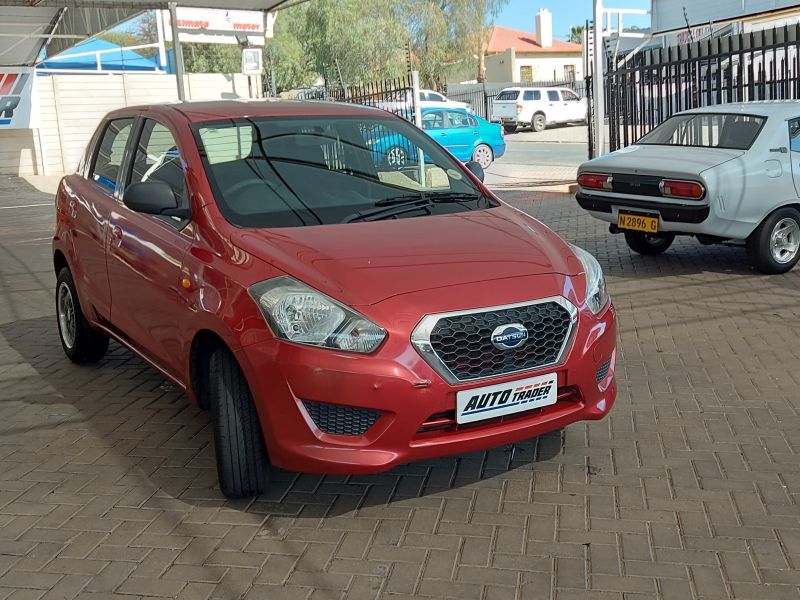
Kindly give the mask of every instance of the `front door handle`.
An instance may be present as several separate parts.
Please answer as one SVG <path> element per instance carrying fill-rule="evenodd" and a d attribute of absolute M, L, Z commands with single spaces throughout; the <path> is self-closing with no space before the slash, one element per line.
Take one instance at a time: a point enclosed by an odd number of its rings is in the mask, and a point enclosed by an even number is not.
<path fill-rule="evenodd" d="M 123 232 L 122 228 L 117 225 L 112 225 L 110 233 L 111 243 L 117 247 L 121 246 L 123 239 Z"/>

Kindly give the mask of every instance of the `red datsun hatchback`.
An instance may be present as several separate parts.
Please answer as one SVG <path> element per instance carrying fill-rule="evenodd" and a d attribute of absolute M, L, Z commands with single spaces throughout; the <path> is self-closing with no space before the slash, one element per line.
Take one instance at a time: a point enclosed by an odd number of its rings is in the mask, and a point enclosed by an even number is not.
<path fill-rule="evenodd" d="M 219 101 L 128 108 L 108 114 L 95 134 L 76 173 L 63 178 L 56 197 L 57 223 L 53 244 L 58 325 L 64 352 L 76 363 L 100 361 L 112 336 L 177 384 L 213 416 L 218 471 L 222 492 L 231 498 L 257 494 L 268 487 L 269 464 L 301 472 L 351 474 L 379 472 L 413 460 L 473 451 L 521 441 L 581 420 L 603 418 L 615 399 L 615 316 L 598 262 L 588 252 L 566 243 L 542 223 L 502 203 L 483 185 L 480 165 L 459 163 L 422 131 L 398 117 L 377 109 L 328 103 Z M 389 149 L 401 146 L 410 160 L 400 166 L 387 159 Z"/>

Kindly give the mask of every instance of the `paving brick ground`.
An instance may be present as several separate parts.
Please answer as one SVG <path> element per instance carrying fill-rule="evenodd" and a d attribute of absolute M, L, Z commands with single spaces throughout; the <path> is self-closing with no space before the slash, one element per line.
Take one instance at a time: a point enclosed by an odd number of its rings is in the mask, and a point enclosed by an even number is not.
<path fill-rule="evenodd" d="M 209 419 L 144 364 L 117 346 L 98 367 L 75 367 L 64 358 L 58 343 L 52 305 L 53 278 L 47 241 L 52 223 L 51 197 L 18 180 L 0 179 L 0 599 L 129 599 L 149 597 L 340 600 L 376 598 L 541 599 L 800 599 L 800 417 L 800 271 L 785 276 L 761 277 L 746 266 L 742 249 L 680 243 L 664 257 L 647 259 L 632 255 L 619 239 L 582 214 L 567 195 L 508 194 L 508 199 L 596 254 L 606 268 L 620 316 L 620 394 L 612 415 L 604 421 L 579 425 L 510 448 L 408 465 L 386 474 L 367 477 L 322 477 L 277 473 L 275 490 L 252 502 L 226 502 L 216 489 Z"/>

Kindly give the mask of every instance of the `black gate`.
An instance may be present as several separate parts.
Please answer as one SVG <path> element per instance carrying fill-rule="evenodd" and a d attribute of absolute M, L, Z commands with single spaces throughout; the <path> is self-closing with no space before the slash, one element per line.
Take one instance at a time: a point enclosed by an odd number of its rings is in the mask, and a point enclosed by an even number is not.
<path fill-rule="evenodd" d="M 305 100 L 316 100 L 342 102 L 371 106 L 388 110 L 410 121 L 415 122 L 416 99 L 414 93 L 411 72 L 401 77 L 366 83 L 351 85 L 345 85 L 332 83 L 327 79 L 324 85 L 303 90 L 298 93 L 297 98 Z"/>
<path fill-rule="evenodd" d="M 673 114 L 682 110 L 734 102 L 781 99 L 800 99 L 800 23 L 777 28 L 716 37 L 684 45 L 649 49 L 630 56 L 619 56 L 608 61 L 609 65 L 605 78 L 606 110 L 609 127 L 609 148 L 613 151 L 631 144 Z M 590 107 L 590 118 L 594 120 L 593 111 Z"/>

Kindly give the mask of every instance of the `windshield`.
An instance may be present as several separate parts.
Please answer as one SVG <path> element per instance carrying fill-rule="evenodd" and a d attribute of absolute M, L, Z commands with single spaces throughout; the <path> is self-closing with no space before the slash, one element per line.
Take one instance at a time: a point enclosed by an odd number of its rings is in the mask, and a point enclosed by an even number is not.
<path fill-rule="evenodd" d="M 670 145 L 745 150 L 750 148 L 761 130 L 766 118 L 761 116 L 717 113 L 699 113 L 673 116 L 640 139 L 636 144 L 651 145 Z"/>
<path fill-rule="evenodd" d="M 495 206 L 495 202 L 484 196 L 453 160 L 425 134 L 403 120 L 377 115 L 373 118 L 317 117 L 231 119 L 225 122 L 203 123 L 195 127 L 199 145 L 219 208 L 228 221 L 240 227 L 289 227 L 352 222 L 376 218 L 404 218 L 475 210 Z M 402 210 L 386 210 L 389 205 L 403 205 Z"/>

